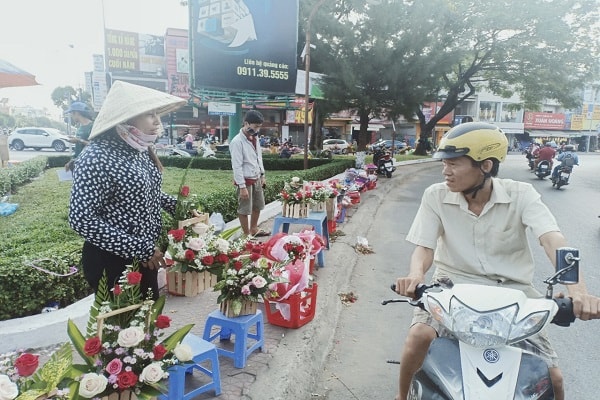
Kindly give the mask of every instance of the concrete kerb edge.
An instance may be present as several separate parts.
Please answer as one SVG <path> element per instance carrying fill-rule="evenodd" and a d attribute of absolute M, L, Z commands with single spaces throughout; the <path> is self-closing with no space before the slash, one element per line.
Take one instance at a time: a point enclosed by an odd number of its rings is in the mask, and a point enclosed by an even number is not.
<path fill-rule="evenodd" d="M 353 249 L 357 235 L 370 231 L 371 225 L 365 223 L 372 220 L 369 215 L 363 216 L 368 210 L 359 206 L 350 216 L 350 220 L 341 227 L 346 235 L 337 239 L 334 246 L 326 252 L 326 267 L 317 271 L 317 281 L 319 285 L 316 314 L 314 320 L 299 329 L 287 331 L 268 366 L 268 371 L 257 375 L 256 380 L 242 397 L 246 400 L 280 400 L 288 398 L 307 399 L 312 397 L 311 388 L 315 387 L 317 381 L 326 364 L 327 358 L 333 348 L 336 334 L 335 330 L 344 306 L 340 300 L 338 294 L 348 288 L 353 274 L 361 259 Z M 376 203 L 368 208 L 378 207 L 385 199 L 387 192 L 373 196 Z M 399 163 L 395 165 L 405 165 L 423 162 L 419 160 Z M 400 169 L 394 179 L 403 179 L 404 175 Z M 332 266 L 333 259 L 336 266 Z M 357 220 L 361 223 L 352 223 Z M 291 347 L 298 344 L 302 346 Z"/>

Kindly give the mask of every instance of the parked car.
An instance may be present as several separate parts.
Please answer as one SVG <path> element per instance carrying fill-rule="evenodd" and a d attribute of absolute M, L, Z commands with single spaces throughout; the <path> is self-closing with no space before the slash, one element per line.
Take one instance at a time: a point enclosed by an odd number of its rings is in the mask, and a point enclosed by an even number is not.
<path fill-rule="evenodd" d="M 9 136 L 8 141 L 9 146 L 14 150 L 21 151 L 27 148 L 32 148 L 35 150 L 40 150 L 44 148 L 52 148 L 58 152 L 63 152 L 72 148 L 69 137 L 63 134 L 60 130 L 52 128 L 30 127 L 16 128 Z"/>
<path fill-rule="evenodd" d="M 323 141 L 323 150 L 328 150 L 335 154 L 344 154 L 348 153 L 348 151 L 351 145 L 345 140 L 339 139 L 327 139 Z"/>
<path fill-rule="evenodd" d="M 374 148 L 382 146 L 384 146 L 386 149 L 391 150 L 392 144 L 392 140 L 381 140 L 381 139 L 376 142 L 368 146 L 367 149 L 369 153 L 372 153 Z M 403 141 L 398 140 L 394 140 L 394 146 L 396 150 L 396 151 L 405 148 L 407 145 L 407 143 Z"/>

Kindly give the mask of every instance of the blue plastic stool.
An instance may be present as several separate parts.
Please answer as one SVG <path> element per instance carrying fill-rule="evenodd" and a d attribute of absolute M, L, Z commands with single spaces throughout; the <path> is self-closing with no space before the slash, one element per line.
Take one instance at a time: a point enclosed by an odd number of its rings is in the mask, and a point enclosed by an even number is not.
<path fill-rule="evenodd" d="M 288 233 L 290 224 L 297 224 L 310 225 L 314 228 L 315 232 L 325 238 L 326 244 L 326 248 L 329 249 L 329 233 L 327 223 L 327 216 L 326 212 L 315 212 L 311 211 L 308 217 L 304 218 L 296 218 L 284 217 L 280 214 L 274 218 L 273 233 L 278 233 L 281 229 L 283 233 Z M 320 251 L 317 255 L 317 262 L 320 267 L 325 267 L 324 251 Z"/>
<path fill-rule="evenodd" d="M 186 364 L 174 365 L 168 369 L 169 375 L 168 395 L 158 395 L 158 400 L 188 400 L 193 398 L 200 394 L 213 389 L 216 397 L 221 394 L 221 386 L 218 353 L 217 349 L 215 345 L 189 333 L 182 342 L 190 346 L 194 355 L 192 359 L 195 364 Z M 199 370 L 212 380 L 211 381 L 185 394 L 185 379 L 187 374 L 192 374 L 194 369 Z M 211 366 L 211 370 L 199 364 L 210 359 Z"/>
<path fill-rule="evenodd" d="M 247 315 L 230 318 L 226 316 L 217 309 L 208 315 L 204 330 L 203 339 L 211 343 L 218 336 L 221 341 L 230 339 L 232 333 L 235 337 L 234 350 L 230 351 L 224 348 L 216 347 L 219 354 L 233 359 L 235 368 L 245 368 L 247 358 L 253 351 L 264 348 L 264 324 L 263 315 L 261 310 L 257 310 L 256 314 Z M 215 333 L 211 335 L 213 325 L 222 327 Z M 256 342 L 248 346 L 248 339 L 252 339 Z M 255 326 L 256 328 L 256 333 L 251 333 L 250 329 Z"/>

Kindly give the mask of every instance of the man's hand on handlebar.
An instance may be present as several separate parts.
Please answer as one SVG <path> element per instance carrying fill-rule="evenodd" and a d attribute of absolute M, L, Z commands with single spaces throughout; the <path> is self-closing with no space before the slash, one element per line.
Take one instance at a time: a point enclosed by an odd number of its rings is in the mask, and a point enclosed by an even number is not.
<path fill-rule="evenodd" d="M 399 294 L 406 297 L 415 298 L 415 292 L 417 285 L 418 285 L 424 282 L 424 278 L 421 274 L 421 276 L 409 276 L 396 279 L 396 285 L 395 291 Z"/>
<path fill-rule="evenodd" d="M 582 294 L 576 293 L 571 296 L 573 303 L 573 310 L 576 317 L 581 320 L 585 321 L 593 319 L 600 319 L 600 298 L 589 294 Z"/>

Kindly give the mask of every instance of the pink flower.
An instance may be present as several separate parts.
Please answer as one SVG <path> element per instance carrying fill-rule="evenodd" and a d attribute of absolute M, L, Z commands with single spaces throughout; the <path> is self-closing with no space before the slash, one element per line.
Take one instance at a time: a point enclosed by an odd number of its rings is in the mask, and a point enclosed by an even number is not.
<path fill-rule="evenodd" d="M 267 281 L 261 276 L 255 276 L 252 280 L 252 284 L 257 288 L 259 289 L 264 287 L 267 283 Z"/>
<path fill-rule="evenodd" d="M 249 285 L 244 285 L 241 289 L 241 294 L 244 295 L 250 295 L 251 293 L 251 291 Z"/>
<path fill-rule="evenodd" d="M 122 361 L 118 358 L 114 358 L 108 363 L 106 367 L 106 371 L 111 375 L 116 375 L 120 373 L 122 369 L 123 365 Z"/>
<path fill-rule="evenodd" d="M 187 242 L 186 244 L 188 248 L 193 250 L 195 251 L 199 251 L 205 247 L 206 245 L 205 241 L 201 238 L 190 238 Z"/>

